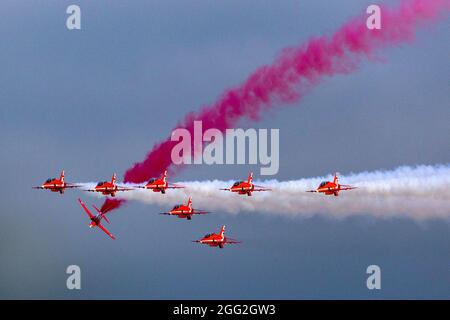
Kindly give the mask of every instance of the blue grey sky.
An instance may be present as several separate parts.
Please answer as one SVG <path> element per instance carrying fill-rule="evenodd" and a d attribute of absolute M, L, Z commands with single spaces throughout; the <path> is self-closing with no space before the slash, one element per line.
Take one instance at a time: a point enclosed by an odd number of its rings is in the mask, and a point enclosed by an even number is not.
<path fill-rule="evenodd" d="M 364 12 L 370 0 L 327 1 L 269 1 L 263 0 L 197 1 L 7 1 L 0 2 L 0 143 L 3 184 L 0 196 L 0 298 L 131 299 L 310 299 L 450 298 L 450 221 L 433 220 L 420 223 L 406 219 L 376 219 L 362 216 L 345 219 L 334 219 L 316 216 L 299 219 L 249 213 L 231 215 L 219 212 L 188 221 L 157 215 L 164 208 L 132 202 L 110 215 L 110 231 L 119 238 L 114 242 L 97 230 L 92 230 L 76 199 L 79 195 L 88 203 L 101 204 L 101 200 L 71 189 L 63 196 L 30 188 L 65 168 L 68 181 L 91 181 L 108 179 L 114 171 L 120 175 L 133 163 L 142 159 L 155 143 L 166 137 L 184 114 L 214 101 L 226 88 L 238 84 L 260 65 L 271 62 L 283 48 L 305 42 L 312 36 L 330 33 L 350 17 Z M 355 73 L 327 79 L 296 104 L 271 112 L 258 124 L 242 121 L 241 127 L 280 128 L 280 170 L 276 178 L 282 180 L 323 175 L 336 171 L 344 173 L 393 168 L 402 165 L 450 163 L 449 30 L 450 22 L 447 16 L 437 24 L 421 29 L 414 42 L 379 52 L 380 61 L 363 62 Z M 181 172 L 175 179 L 233 179 L 247 175 L 252 166 L 192 166 Z M 228 235 L 245 243 L 222 250 L 198 246 L 190 241 L 218 228 L 226 223 Z M 77 3 L 82 9 L 82 30 L 70 31 L 65 28 L 66 7 Z M 65 268 L 71 264 L 80 265 L 82 273 L 82 290 L 67 291 Z M 382 290 L 370 292 L 366 287 L 366 266 L 378 264 L 382 271 Z"/>

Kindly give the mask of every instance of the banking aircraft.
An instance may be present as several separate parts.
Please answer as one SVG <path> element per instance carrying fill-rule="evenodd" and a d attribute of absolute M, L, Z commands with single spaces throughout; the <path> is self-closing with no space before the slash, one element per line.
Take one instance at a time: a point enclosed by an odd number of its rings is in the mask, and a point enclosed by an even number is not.
<path fill-rule="evenodd" d="M 77 199 L 82 207 L 89 217 L 91 221 L 89 225 L 90 228 L 94 228 L 98 227 L 100 229 L 105 233 L 112 239 L 115 240 L 115 237 L 102 225 L 101 221 L 104 219 L 108 224 L 110 223 L 106 216 L 106 214 L 102 212 L 95 206 L 93 206 L 97 212 L 98 213 L 97 215 L 93 215 L 82 201 L 81 199 Z"/>

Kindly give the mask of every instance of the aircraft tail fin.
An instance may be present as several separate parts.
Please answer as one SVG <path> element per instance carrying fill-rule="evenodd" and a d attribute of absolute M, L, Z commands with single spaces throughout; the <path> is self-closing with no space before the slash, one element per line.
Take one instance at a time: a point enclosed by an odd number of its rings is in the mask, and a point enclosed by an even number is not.
<path fill-rule="evenodd" d="M 248 183 L 252 183 L 253 175 L 253 174 L 251 171 L 248 177 Z"/>
<path fill-rule="evenodd" d="M 220 232 L 220 236 L 223 237 L 224 235 L 225 230 L 225 226 L 224 224 L 221 228 Z"/>
<path fill-rule="evenodd" d="M 111 182 L 114 186 L 116 182 L 116 174 L 114 173 L 112 177 Z"/>
<path fill-rule="evenodd" d="M 339 182 L 339 177 L 338 179 L 339 172 L 336 172 L 334 176 L 333 183 L 338 184 Z"/>
<path fill-rule="evenodd" d="M 92 205 L 96 211 L 100 214 L 102 214 L 101 210 L 99 209 L 94 205 Z"/>
<path fill-rule="evenodd" d="M 104 213 L 102 213 L 101 216 L 104 220 L 105 218 L 105 220 L 109 225 L 110 223 L 110 221 L 109 221 Z"/>
<path fill-rule="evenodd" d="M 163 174 L 162 179 L 165 183 L 166 182 L 167 176 L 167 170 L 165 170 Z"/>
<path fill-rule="evenodd" d="M 64 183 L 65 176 L 64 171 L 65 170 L 62 170 L 60 176 L 61 183 L 62 181 Z"/>
<path fill-rule="evenodd" d="M 193 198 L 189 197 L 188 202 L 188 204 L 187 204 L 189 208 L 192 208 L 192 199 Z"/>
<path fill-rule="evenodd" d="M 102 218 L 104 218 L 107 223 L 110 224 L 110 222 L 107 218 L 105 214 L 106 213 L 104 213 L 94 205 L 93 204 L 94 209 L 99 213 Z"/>

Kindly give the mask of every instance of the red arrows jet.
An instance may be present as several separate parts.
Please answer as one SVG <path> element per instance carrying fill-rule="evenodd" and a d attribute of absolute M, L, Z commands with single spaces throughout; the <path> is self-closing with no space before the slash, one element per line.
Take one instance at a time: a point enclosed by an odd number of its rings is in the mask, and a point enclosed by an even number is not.
<path fill-rule="evenodd" d="M 168 215 L 175 215 L 179 217 L 177 218 L 187 218 L 185 219 L 190 220 L 192 219 L 192 215 L 199 214 L 207 214 L 210 212 L 194 209 L 192 206 L 192 201 L 191 197 L 189 197 L 187 205 L 180 204 L 173 207 L 173 209 L 168 212 L 161 213 L 159 214 Z"/>
<path fill-rule="evenodd" d="M 63 194 L 66 188 L 75 188 L 80 187 L 79 185 L 66 183 L 65 181 L 64 170 L 62 170 L 59 179 L 55 178 L 51 178 L 47 179 L 41 186 L 32 187 L 35 189 L 44 189 L 49 190 L 53 192 L 58 192 L 61 194 Z"/>
<path fill-rule="evenodd" d="M 339 184 L 338 174 L 337 172 L 334 176 L 333 182 L 327 181 L 322 182 L 316 190 L 309 190 L 305 192 L 310 192 L 323 193 L 326 195 L 331 195 L 338 196 L 340 191 L 355 189 L 358 188 L 349 185 L 345 185 Z"/>
<path fill-rule="evenodd" d="M 108 224 L 110 223 L 108 219 L 106 217 L 105 213 L 101 212 L 94 204 L 93 206 L 96 210 L 98 213 L 97 215 L 93 215 L 82 201 L 81 199 L 77 199 L 82 207 L 89 217 L 91 221 L 89 225 L 90 228 L 93 228 L 98 227 L 112 239 L 115 240 L 115 238 L 106 228 L 105 229 L 101 223 L 101 220 L 104 219 Z"/>
<path fill-rule="evenodd" d="M 242 195 L 246 194 L 251 197 L 252 193 L 252 192 L 263 191 L 271 191 L 271 189 L 260 186 L 257 186 L 252 183 L 253 173 L 250 173 L 247 181 L 238 181 L 233 184 L 230 188 L 220 189 L 221 190 L 229 191 L 231 192 L 235 192 Z"/>
<path fill-rule="evenodd" d="M 173 184 L 169 184 L 167 181 L 167 171 L 166 169 L 160 179 L 154 178 L 153 178 L 144 186 L 137 186 L 138 188 L 149 189 L 155 192 L 160 192 L 164 195 L 166 193 L 166 189 L 174 189 L 183 188 L 185 187 Z"/>
<path fill-rule="evenodd" d="M 242 242 L 229 238 L 227 238 L 224 233 L 225 231 L 225 226 L 222 226 L 222 227 L 219 234 L 212 233 L 210 234 L 205 235 L 202 239 L 193 241 L 199 243 L 208 245 L 211 247 L 218 247 L 222 249 L 223 248 L 225 244 L 237 244 Z"/>
<path fill-rule="evenodd" d="M 114 173 L 110 182 L 107 181 L 99 182 L 94 189 L 83 190 L 85 191 L 92 192 L 99 192 L 103 194 L 104 195 L 111 195 L 113 198 L 117 192 L 134 190 L 133 188 L 122 187 L 117 185 L 116 182 L 116 174 Z"/>

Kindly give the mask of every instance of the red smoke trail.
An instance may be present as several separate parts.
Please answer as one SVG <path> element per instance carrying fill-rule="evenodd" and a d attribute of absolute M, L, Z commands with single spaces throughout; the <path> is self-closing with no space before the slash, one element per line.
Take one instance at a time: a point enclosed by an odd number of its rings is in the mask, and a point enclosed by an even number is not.
<path fill-rule="evenodd" d="M 125 201 L 124 199 L 108 199 L 110 198 L 106 199 L 101 208 L 100 211 L 105 214 L 106 213 L 112 210 L 121 206 Z"/>
<path fill-rule="evenodd" d="M 330 36 L 324 36 L 313 38 L 304 44 L 283 50 L 273 64 L 260 67 L 240 85 L 228 90 L 213 104 L 202 107 L 198 113 L 190 113 L 179 123 L 178 128 L 187 128 L 193 135 L 193 120 L 202 121 L 203 129 L 216 128 L 222 131 L 231 127 L 244 117 L 253 120 L 258 120 L 265 111 L 277 105 L 294 103 L 299 101 L 307 90 L 319 84 L 324 78 L 340 74 L 346 74 L 356 69 L 362 58 L 372 58 L 376 51 L 385 47 L 413 40 L 417 26 L 421 23 L 435 20 L 441 11 L 448 11 L 450 7 L 450 0 L 403 0 L 397 9 L 381 8 L 381 30 L 369 30 L 366 26 L 367 14 L 351 19 Z M 126 171 L 124 178 L 126 182 L 140 183 L 160 174 L 164 170 L 171 167 L 171 148 L 178 142 L 171 142 L 170 137 L 154 146 L 144 161 L 135 164 Z"/>

